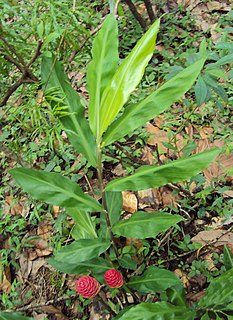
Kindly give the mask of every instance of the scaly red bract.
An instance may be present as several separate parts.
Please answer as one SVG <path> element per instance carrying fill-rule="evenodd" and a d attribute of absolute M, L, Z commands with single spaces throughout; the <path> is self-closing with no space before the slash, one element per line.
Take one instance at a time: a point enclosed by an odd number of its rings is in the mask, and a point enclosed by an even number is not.
<path fill-rule="evenodd" d="M 97 295 L 100 289 L 100 285 L 96 279 L 90 276 L 84 276 L 77 280 L 76 285 L 76 290 L 82 297 L 90 299 Z"/>
<path fill-rule="evenodd" d="M 117 270 L 115 269 L 111 269 L 107 271 L 106 271 L 104 275 L 104 279 L 105 279 L 107 285 L 111 288 L 118 288 L 122 286 L 124 282 L 122 274 Z"/>

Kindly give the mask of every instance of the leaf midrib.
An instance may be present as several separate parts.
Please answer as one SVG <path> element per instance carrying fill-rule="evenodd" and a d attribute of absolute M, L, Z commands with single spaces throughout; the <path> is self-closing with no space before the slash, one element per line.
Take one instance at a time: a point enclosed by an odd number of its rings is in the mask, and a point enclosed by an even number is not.
<path fill-rule="evenodd" d="M 80 196 L 75 193 L 72 193 L 68 191 L 65 189 L 60 188 L 57 186 L 49 183 L 49 182 L 34 176 L 33 177 L 29 174 L 26 173 L 26 174 L 31 180 L 32 178 L 36 181 L 42 182 L 42 183 L 46 184 L 54 189 L 60 190 L 59 191 L 59 193 L 63 193 L 68 194 L 70 197 L 75 198 L 81 202 L 88 205 L 91 205 L 89 204 L 88 204 L 88 200 L 94 204 L 94 202 L 95 200 L 90 197 L 90 198 L 86 199 L 87 195 L 86 196 L 84 192 L 81 197 L 81 194 Z M 98 206 L 98 203 L 95 203 L 96 207 L 95 210 Z M 78 184 L 77 187 L 79 187 Z M 81 189 L 80 190 L 82 193 Z M 68 179 L 67 181 L 69 181 Z M 62 189 L 62 192 L 61 191 Z"/>

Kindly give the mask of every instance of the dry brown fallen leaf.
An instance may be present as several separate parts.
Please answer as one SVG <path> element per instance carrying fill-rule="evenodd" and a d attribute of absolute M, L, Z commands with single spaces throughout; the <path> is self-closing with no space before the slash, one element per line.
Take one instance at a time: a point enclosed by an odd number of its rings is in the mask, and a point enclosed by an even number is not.
<path fill-rule="evenodd" d="M 221 175 L 222 176 L 226 176 L 226 170 L 230 169 L 233 165 L 233 153 L 232 153 L 228 155 L 226 153 L 222 153 L 214 160 L 206 170 L 204 170 L 204 175 L 208 182 L 212 181 L 214 177 L 215 178 L 219 179 Z M 205 139 L 200 139 L 196 141 L 197 147 L 194 152 L 195 154 L 215 147 L 222 148 L 225 146 L 225 142 L 218 139 L 212 142 L 207 138 Z M 228 181 L 232 181 L 233 177 L 228 177 Z"/>
<path fill-rule="evenodd" d="M 208 230 L 199 232 L 196 236 L 191 239 L 194 242 L 196 242 L 206 245 L 210 244 L 215 247 L 226 245 L 230 245 L 228 246 L 233 247 L 233 233 L 229 231 L 218 229 L 211 229 L 213 230 Z"/>
<path fill-rule="evenodd" d="M 11 275 L 10 268 L 8 266 L 4 266 L 4 270 L 2 272 L 2 268 L 0 268 L 0 293 L 1 291 L 9 294 L 11 290 Z"/>
<path fill-rule="evenodd" d="M 139 207 L 139 209 L 144 209 L 145 207 L 152 206 L 152 205 L 159 206 L 161 203 L 161 197 L 158 188 L 149 188 L 151 189 L 142 190 L 138 191 Z"/>
<path fill-rule="evenodd" d="M 212 2 L 207 2 L 206 4 L 209 11 L 219 11 L 217 10 L 225 11 L 229 11 L 231 10 L 230 5 L 229 7 L 226 3 L 219 1 L 210 1 Z"/>
<path fill-rule="evenodd" d="M 15 215 L 20 215 L 24 217 L 28 214 L 29 210 L 29 209 L 28 207 L 27 209 L 22 200 L 16 199 L 11 196 L 7 196 L 6 195 L 5 200 L 3 207 L 3 213 L 4 215 L 8 214 Z"/>
<path fill-rule="evenodd" d="M 36 275 L 41 267 L 47 265 L 47 264 L 46 260 L 42 257 L 40 258 L 39 258 L 33 261 L 32 262 L 31 275 Z"/>
<path fill-rule="evenodd" d="M 184 288 L 187 288 L 189 284 L 189 278 L 185 272 L 183 270 L 179 269 L 175 269 L 174 272 L 180 279 L 183 284 Z"/>
<path fill-rule="evenodd" d="M 123 210 L 124 210 L 131 213 L 136 212 L 138 207 L 138 202 L 137 198 L 134 193 L 128 191 L 124 191 L 122 192 L 123 202 Z"/>
<path fill-rule="evenodd" d="M 148 140 L 148 145 L 155 146 L 157 145 L 160 152 L 166 153 L 168 149 L 168 148 L 163 145 L 163 142 L 169 143 L 168 133 L 167 132 L 162 130 L 156 126 L 154 126 L 150 123 L 148 122 L 146 125 L 146 131 L 151 134 L 151 136 Z M 176 146 L 178 151 L 180 151 L 183 147 L 183 142 L 184 140 L 181 134 L 176 134 Z M 169 150 L 169 151 L 171 155 L 175 152 L 173 150 Z"/>
<path fill-rule="evenodd" d="M 19 276 L 24 279 L 28 279 L 29 276 L 31 272 L 32 268 L 32 261 L 28 259 L 28 254 L 25 250 L 25 252 L 18 254 L 16 258 L 20 260 L 19 261 L 20 268 L 18 272 Z"/>
<path fill-rule="evenodd" d="M 44 306 L 40 308 L 45 312 L 49 314 L 55 315 L 57 320 L 69 320 L 59 309 L 51 305 L 47 306 Z"/>
<path fill-rule="evenodd" d="M 143 162 L 145 162 L 147 164 L 151 165 L 155 164 L 155 158 L 151 149 L 151 148 L 146 145 L 146 147 L 145 145 L 142 151 L 142 158 L 141 158 Z"/>
<path fill-rule="evenodd" d="M 114 174 L 118 176 L 123 176 L 124 175 L 126 171 L 121 164 L 118 164 L 114 169 L 112 172 Z"/>

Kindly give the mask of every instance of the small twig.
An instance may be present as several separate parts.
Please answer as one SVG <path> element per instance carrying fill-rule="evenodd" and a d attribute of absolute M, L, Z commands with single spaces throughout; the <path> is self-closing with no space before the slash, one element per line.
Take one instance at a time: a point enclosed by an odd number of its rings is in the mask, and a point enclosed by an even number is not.
<path fill-rule="evenodd" d="M 4 106 L 7 102 L 10 97 L 17 89 L 17 88 L 23 84 L 34 84 L 36 81 L 29 78 L 27 78 L 21 77 L 18 81 L 11 86 L 6 93 L 3 98 L 0 102 L 0 107 Z"/>
<path fill-rule="evenodd" d="M 173 183 L 168 183 L 167 186 L 180 192 L 187 196 L 189 198 L 193 200 L 194 198 L 193 194 L 189 191 L 182 187 L 181 185 Z"/>
<path fill-rule="evenodd" d="M 117 10 L 118 12 L 118 7 L 121 0 L 117 0 L 114 7 L 114 16 L 117 17 L 118 17 Z"/>
<path fill-rule="evenodd" d="M 38 43 L 37 47 L 33 56 L 30 60 L 28 64 L 27 65 L 28 67 L 31 66 L 40 55 L 41 53 L 41 51 L 40 51 L 43 44 L 42 40 L 39 40 Z"/>
<path fill-rule="evenodd" d="M 153 23 L 155 19 L 155 15 L 153 11 L 152 5 L 150 0 L 143 0 L 145 4 L 149 18 L 150 18 L 151 23 Z"/>
<path fill-rule="evenodd" d="M 136 6 L 134 4 L 131 0 L 124 0 L 125 2 L 128 6 L 130 10 L 135 18 L 139 23 L 141 27 L 144 30 L 142 31 L 146 31 L 147 27 L 146 23 L 142 17 L 137 10 Z"/>
<path fill-rule="evenodd" d="M 160 158 L 159 149 L 158 148 L 158 144 L 156 143 L 154 147 L 155 149 L 157 160 L 159 165 L 162 165 L 163 163 Z"/>
<path fill-rule="evenodd" d="M 11 311 L 18 312 L 23 312 L 29 310 L 38 309 L 42 307 L 48 306 L 49 305 L 53 305 L 59 302 L 64 301 L 71 299 L 75 299 L 78 298 L 79 295 L 77 294 L 73 294 L 73 295 L 62 297 L 56 299 L 48 300 L 47 302 L 39 304 L 35 304 L 35 305 L 32 304 L 24 306 L 10 310 L 11 309 L 3 310 L 6 312 L 13 312 Z"/>
<path fill-rule="evenodd" d="M 11 56 L 4 53 L 2 49 L 0 49 L 0 52 L 4 58 L 6 60 L 13 64 L 23 73 L 24 71 L 24 66 L 21 65 L 16 59 Z"/>

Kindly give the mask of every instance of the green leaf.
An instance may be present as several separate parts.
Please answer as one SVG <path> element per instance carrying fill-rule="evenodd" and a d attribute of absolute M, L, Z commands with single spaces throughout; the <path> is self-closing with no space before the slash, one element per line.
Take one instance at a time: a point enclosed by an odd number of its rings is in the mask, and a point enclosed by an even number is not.
<path fill-rule="evenodd" d="M 122 207 L 123 203 L 122 194 L 121 192 L 106 192 L 105 195 L 106 199 L 106 203 L 108 211 L 109 217 L 111 224 L 112 225 L 116 223 L 119 219 L 122 211 Z"/>
<path fill-rule="evenodd" d="M 166 302 L 155 302 L 157 303 L 144 302 L 133 307 L 128 310 L 120 317 L 113 318 L 119 320 L 194 320 L 195 316 L 195 312 L 187 308 L 179 306 L 174 306 Z"/>
<path fill-rule="evenodd" d="M 208 90 L 205 82 L 201 76 L 200 75 L 195 86 L 195 93 L 196 99 L 198 106 L 199 106 L 206 101 L 207 93 L 208 95 Z"/>
<path fill-rule="evenodd" d="M 145 68 L 152 56 L 154 49 L 155 42 L 156 38 L 159 28 L 160 20 L 157 20 L 149 29 L 138 42 L 131 52 L 120 66 L 105 89 L 102 96 L 100 114 L 100 130 L 99 135 L 97 138 L 99 141 L 103 133 L 114 119 L 128 99 L 130 95 L 136 87 L 140 81 L 144 73 Z"/>
<path fill-rule="evenodd" d="M 124 255 L 120 257 L 119 262 L 120 266 L 126 269 L 135 270 L 137 269 L 137 264 L 132 258 L 132 256 L 128 255 Z"/>
<path fill-rule="evenodd" d="M 79 186 L 74 182 L 64 177 L 57 173 L 53 173 L 25 168 L 16 168 L 11 170 L 10 169 L 10 174 L 23 189 L 35 198 L 46 202 L 50 204 L 56 205 L 67 208 L 72 208 L 77 207 L 81 210 L 88 211 L 96 211 L 98 212 L 103 210 L 102 206 L 93 198 L 83 192 Z"/>
<path fill-rule="evenodd" d="M 81 239 L 70 244 L 57 251 L 55 255 L 54 254 L 54 259 L 58 262 L 62 263 L 63 262 L 74 265 L 77 265 L 82 262 L 90 260 L 97 257 L 108 249 L 110 245 L 110 242 L 104 239 L 99 238 L 97 239 Z"/>
<path fill-rule="evenodd" d="M 219 305 L 220 306 L 226 305 L 232 302 L 233 292 L 233 268 L 230 269 L 223 274 L 212 280 L 209 286 L 206 291 L 204 296 L 197 304 L 198 308 L 210 308 L 217 309 Z"/>
<path fill-rule="evenodd" d="M 218 62 L 212 63 L 207 65 L 206 69 L 211 69 L 216 67 L 217 66 L 221 66 L 227 64 L 229 64 L 233 62 L 233 53 L 231 54 L 229 54 L 223 57 L 217 61 Z"/>
<path fill-rule="evenodd" d="M 137 170 L 130 176 L 122 178 L 116 179 L 107 184 L 106 189 L 107 191 L 142 190 L 152 188 L 159 187 L 168 183 L 174 183 L 186 180 L 199 173 L 200 171 L 205 169 L 217 156 L 220 152 L 220 149 L 214 147 L 213 149 L 194 155 L 184 159 L 173 161 L 167 164 L 160 166 L 143 166 Z"/>
<path fill-rule="evenodd" d="M 231 270 L 229 269 L 233 268 L 233 255 L 226 245 L 224 247 L 224 265 L 226 269 L 227 270 Z"/>
<path fill-rule="evenodd" d="M 128 283 L 129 286 L 138 291 L 144 293 L 152 293 L 165 291 L 166 289 L 176 285 L 181 285 L 181 282 L 179 278 L 172 272 L 168 270 L 159 268 L 154 266 L 150 266 L 142 275 L 132 277 Z"/>
<path fill-rule="evenodd" d="M 75 208 L 70 208 L 66 210 L 68 213 L 75 222 L 76 224 L 73 231 L 72 230 L 72 235 L 75 239 L 75 240 L 83 238 L 88 239 L 98 238 L 96 233 L 94 224 L 92 220 L 91 221 L 90 213 L 89 213 L 85 211 L 79 210 Z"/>
<path fill-rule="evenodd" d="M 151 237 L 154 237 L 160 233 L 165 231 L 175 224 L 185 219 L 178 215 L 172 215 L 168 213 L 146 212 L 137 212 L 133 213 L 132 217 L 128 219 L 122 220 L 115 224 L 112 229 L 113 233 L 118 234 L 116 235 L 132 238 L 143 239 Z"/>
<path fill-rule="evenodd" d="M 187 306 L 186 302 L 185 291 L 183 285 L 176 285 L 176 286 L 169 288 L 166 290 L 166 294 L 168 298 L 170 303 L 177 306 Z"/>
<path fill-rule="evenodd" d="M 95 136 L 99 136 L 100 118 L 100 103 L 102 96 L 103 91 L 114 74 L 117 68 L 118 62 L 119 61 L 118 54 L 118 35 L 117 24 L 116 20 L 111 13 L 106 19 L 96 37 L 93 42 L 92 53 L 93 58 L 91 62 L 88 66 L 87 77 L 88 89 L 90 100 L 88 110 L 88 114 L 90 126 Z"/>
<path fill-rule="evenodd" d="M 104 273 L 107 270 L 112 268 L 112 266 L 110 262 L 100 257 L 90 260 L 78 263 L 79 264 L 72 264 L 68 262 L 70 261 L 58 261 L 53 257 L 48 260 L 48 261 L 54 268 L 64 273 L 69 274 L 83 274 L 92 272 L 94 274 Z"/>
<path fill-rule="evenodd" d="M 122 193 L 120 192 L 105 192 L 105 197 L 107 208 L 108 214 L 111 224 L 112 225 L 118 221 L 120 217 L 120 215 L 122 211 Z M 99 237 L 107 239 L 110 239 L 110 236 L 104 212 L 103 211 L 100 215 L 100 223 L 101 227 L 98 233 Z"/>
<path fill-rule="evenodd" d="M 124 111 L 122 115 L 115 121 L 111 124 L 106 132 L 103 137 L 103 141 L 102 145 L 106 146 L 123 137 L 137 128 L 143 126 L 148 121 L 163 112 L 167 109 L 175 102 L 183 96 L 191 87 L 198 76 L 205 62 L 205 59 L 201 59 L 196 62 L 179 73 L 171 79 L 164 84 L 158 89 L 143 100 L 135 104 L 127 106 Z"/>
<path fill-rule="evenodd" d="M 66 75 L 65 74 L 61 65 L 56 59 L 54 64 L 54 58 L 48 58 L 44 56 L 42 60 L 41 78 L 44 85 L 46 99 L 50 95 L 49 101 L 53 109 L 58 106 L 65 108 L 65 114 L 60 119 L 70 141 L 77 151 L 83 154 L 90 164 L 96 168 L 97 164 L 96 147 L 95 140 L 85 116 L 85 110 L 80 101 L 79 95 L 71 86 Z M 55 93 L 51 93 L 51 89 L 55 89 Z"/>
<path fill-rule="evenodd" d="M 32 320 L 33 318 L 26 317 L 24 316 L 20 313 L 4 312 L 0 312 L 0 320 Z"/>

